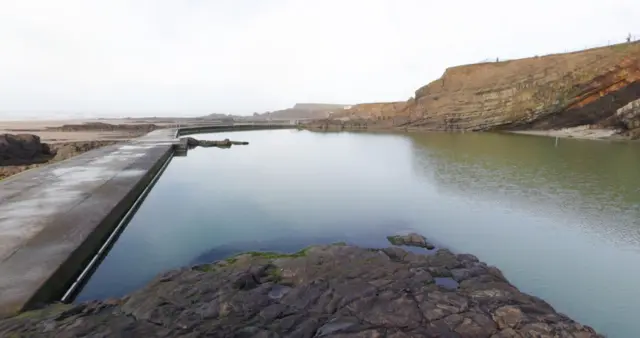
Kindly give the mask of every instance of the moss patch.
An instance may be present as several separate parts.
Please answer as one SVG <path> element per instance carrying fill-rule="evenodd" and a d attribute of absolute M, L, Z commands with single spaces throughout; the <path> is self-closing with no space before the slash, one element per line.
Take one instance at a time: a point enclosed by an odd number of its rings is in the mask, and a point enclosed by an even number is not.
<path fill-rule="evenodd" d="M 203 264 L 201 265 L 193 266 L 192 269 L 193 270 L 204 272 L 213 272 L 216 270 L 213 264 Z"/>
<path fill-rule="evenodd" d="M 267 251 L 267 252 L 254 251 L 243 253 L 249 255 L 252 257 L 258 257 L 267 259 L 290 258 L 301 257 L 306 256 L 306 255 L 308 248 L 306 248 L 291 254 Z"/>
<path fill-rule="evenodd" d="M 283 279 L 281 270 L 277 267 L 275 266 L 271 266 L 267 271 L 268 279 L 274 283 L 278 283 L 282 281 L 282 279 Z"/>
<path fill-rule="evenodd" d="M 402 236 L 388 236 L 386 237 L 389 243 L 393 245 L 403 245 L 404 243 L 404 242 L 401 237 Z"/>
<path fill-rule="evenodd" d="M 23 319 L 40 319 L 48 316 L 60 314 L 74 307 L 74 306 L 70 304 L 58 303 L 54 303 L 43 309 L 29 311 L 23 312 L 15 316 L 14 318 Z"/>
<path fill-rule="evenodd" d="M 225 259 L 224 261 L 229 264 L 233 264 L 237 262 L 239 256 L 248 255 L 252 257 L 268 259 L 290 258 L 305 257 L 313 246 L 310 246 L 293 253 L 286 253 L 271 251 L 252 251 L 239 253 Z M 349 245 L 345 242 L 336 242 L 329 245 L 338 246 L 346 246 Z"/>

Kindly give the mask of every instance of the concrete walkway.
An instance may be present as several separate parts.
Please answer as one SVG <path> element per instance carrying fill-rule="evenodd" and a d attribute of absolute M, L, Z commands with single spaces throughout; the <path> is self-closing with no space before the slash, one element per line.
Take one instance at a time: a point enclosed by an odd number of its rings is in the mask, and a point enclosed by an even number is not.
<path fill-rule="evenodd" d="M 79 272 L 80 268 L 89 260 L 159 169 L 171 155 L 173 144 L 177 143 L 175 129 L 162 129 L 126 143 L 93 150 L 68 160 L 31 170 L 7 179 L 0 182 L 0 318 L 52 300 L 61 295 Z"/>

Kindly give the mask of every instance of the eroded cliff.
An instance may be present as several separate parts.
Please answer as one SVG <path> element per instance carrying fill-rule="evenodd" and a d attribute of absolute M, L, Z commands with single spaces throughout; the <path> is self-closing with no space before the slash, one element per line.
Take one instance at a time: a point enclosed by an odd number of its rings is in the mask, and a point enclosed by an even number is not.
<path fill-rule="evenodd" d="M 618 128 L 621 134 L 638 135 L 628 128 L 638 125 L 633 122 L 621 123 L 616 112 L 629 103 L 640 98 L 640 43 L 635 42 L 563 54 L 558 54 L 515 60 L 459 66 L 447 69 L 441 78 L 417 90 L 414 97 L 405 103 L 390 103 L 357 105 L 359 110 L 351 110 L 350 115 L 367 121 L 357 121 L 359 128 L 394 127 L 450 131 L 524 130 L 539 130 L 563 128 L 585 125 L 601 128 Z M 342 122 L 343 128 L 349 128 L 353 121 Z M 382 106 L 386 108 L 384 115 L 379 113 Z M 326 120 L 318 125 L 329 124 Z"/>

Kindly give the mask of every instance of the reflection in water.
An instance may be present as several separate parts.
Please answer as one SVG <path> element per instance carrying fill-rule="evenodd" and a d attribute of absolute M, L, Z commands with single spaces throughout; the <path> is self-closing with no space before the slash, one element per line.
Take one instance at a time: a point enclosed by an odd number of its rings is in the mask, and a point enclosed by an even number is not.
<path fill-rule="evenodd" d="M 551 303 L 556 309 L 613 337 L 640 337 L 640 326 L 635 317 L 640 311 L 640 295 L 635 282 L 640 279 L 640 176 L 640 144 L 561 139 L 555 148 L 553 139 L 532 136 L 489 134 L 406 134 L 314 133 L 302 131 L 282 130 L 199 135 L 204 139 L 243 139 L 251 145 L 228 150 L 196 148 L 186 157 L 174 159 L 81 294 L 77 301 L 118 296 L 140 287 L 162 271 L 186 265 L 218 260 L 240 252 L 256 250 L 294 252 L 311 244 L 344 242 L 373 247 L 387 246 L 385 235 L 415 231 L 424 235 L 437 246 L 474 254 L 487 263 L 497 265 L 514 285 Z M 448 278 L 438 283 L 454 286 Z"/>
<path fill-rule="evenodd" d="M 490 200 L 510 207 L 523 209 L 540 208 L 559 217 L 571 217 L 573 225 L 583 226 L 597 233 L 605 232 L 607 240 L 622 241 L 636 245 L 640 244 L 640 189 L 638 173 L 640 166 L 640 144 L 632 143 L 563 139 L 555 147 L 553 138 L 524 135 L 478 134 L 417 134 L 411 136 L 415 172 L 430 180 L 443 193 L 462 196 L 477 196 L 484 201 Z M 612 213 L 626 219 L 611 229 Z"/>

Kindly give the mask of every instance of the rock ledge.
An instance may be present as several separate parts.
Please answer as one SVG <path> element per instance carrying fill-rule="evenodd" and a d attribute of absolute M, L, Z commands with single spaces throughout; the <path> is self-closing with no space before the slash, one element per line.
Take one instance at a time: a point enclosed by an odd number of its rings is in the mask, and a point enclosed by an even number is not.
<path fill-rule="evenodd" d="M 335 245 L 314 246 L 294 254 L 262 253 L 254 252 L 233 257 L 224 261 L 171 271 L 158 277 L 144 288 L 122 299 L 73 305 L 58 304 L 0 321 L 0 336 L 59 337 L 97 336 L 166 337 L 494 337 L 599 337 L 589 326 L 584 326 L 557 312 L 541 299 L 522 293 L 509 283 L 498 269 L 481 262 L 473 255 L 458 254 L 442 249 L 429 256 L 412 253 L 396 247 L 381 250 L 361 248 L 340 243 Z M 437 280 L 448 280 L 454 283 L 441 284 Z"/>

